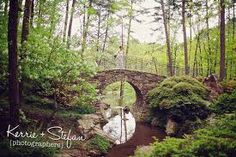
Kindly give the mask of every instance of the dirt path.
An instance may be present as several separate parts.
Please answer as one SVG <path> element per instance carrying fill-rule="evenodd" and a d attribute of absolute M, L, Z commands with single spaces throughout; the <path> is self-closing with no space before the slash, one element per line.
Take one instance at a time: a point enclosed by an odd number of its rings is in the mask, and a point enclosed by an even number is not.
<path fill-rule="evenodd" d="M 137 123 L 136 126 L 136 130 L 133 137 L 127 142 L 123 144 L 118 145 L 114 147 L 110 150 L 106 156 L 107 157 L 127 157 L 133 154 L 136 149 L 137 146 L 143 145 L 147 145 L 150 143 L 154 142 L 154 141 L 153 137 L 157 137 L 156 138 L 161 140 L 165 137 L 165 133 L 159 129 L 157 128 L 152 127 L 148 124 L 142 123 Z"/>

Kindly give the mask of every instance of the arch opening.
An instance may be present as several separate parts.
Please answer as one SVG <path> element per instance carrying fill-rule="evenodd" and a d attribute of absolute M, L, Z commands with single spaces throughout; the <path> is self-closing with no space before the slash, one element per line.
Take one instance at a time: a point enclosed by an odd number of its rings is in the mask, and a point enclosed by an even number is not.
<path fill-rule="evenodd" d="M 116 81 L 116 82 L 111 83 L 106 86 L 105 87 L 102 91 L 101 93 L 102 95 L 102 102 L 108 104 L 112 106 L 119 106 L 120 94 L 121 83 L 120 81 Z M 124 88 L 123 102 L 122 106 L 128 106 L 130 107 L 135 104 L 138 98 L 138 96 L 135 89 L 133 85 L 128 82 L 124 82 L 123 86 Z"/>

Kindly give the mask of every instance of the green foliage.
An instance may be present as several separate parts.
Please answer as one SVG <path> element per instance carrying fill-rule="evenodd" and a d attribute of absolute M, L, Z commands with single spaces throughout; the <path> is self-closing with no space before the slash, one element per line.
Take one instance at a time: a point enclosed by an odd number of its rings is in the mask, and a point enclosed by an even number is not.
<path fill-rule="evenodd" d="M 218 101 L 214 104 L 211 105 L 212 108 L 214 112 L 218 113 L 216 114 L 232 113 L 236 111 L 236 90 L 234 90 L 234 92 L 230 94 L 223 94 L 219 96 Z"/>
<path fill-rule="evenodd" d="M 96 92 L 95 87 L 89 84 L 86 80 L 86 78 L 90 77 L 94 74 L 95 70 L 90 63 L 82 60 L 81 56 L 78 51 L 68 50 L 65 45 L 60 38 L 50 36 L 50 32 L 46 29 L 41 28 L 33 30 L 30 34 L 26 45 L 27 50 L 25 55 L 21 61 L 21 72 L 23 80 L 29 80 L 29 85 L 26 89 L 28 88 L 30 90 L 25 94 L 29 95 L 33 93 L 46 97 L 56 97 L 57 103 L 65 105 L 87 105 L 95 100 Z"/>
<path fill-rule="evenodd" d="M 159 115 L 163 116 L 161 120 L 162 127 L 164 127 L 166 123 L 166 119 L 169 117 L 178 122 L 184 125 L 185 121 L 195 121 L 199 119 L 205 119 L 209 113 L 208 105 L 210 104 L 207 100 L 209 92 L 201 83 L 194 79 L 186 76 L 184 77 L 172 77 L 165 80 L 159 84 L 156 88 L 149 92 L 148 97 L 148 103 L 152 110 L 152 114 L 151 112 L 152 117 L 160 117 Z"/>
<path fill-rule="evenodd" d="M 228 81 L 224 81 L 220 83 L 224 91 L 225 92 L 230 93 L 234 90 L 236 89 L 236 80 L 230 80 Z"/>
<path fill-rule="evenodd" d="M 235 131 L 236 127 L 236 114 L 233 114 L 217 119 L 216 122 L 202 129 L 195 131 L 193 135 L 186 135 L 183 139 L 177 138 L 173 138 L 167 137 L 164 141 L 160 142 L 155 142 L 149 147 L 152 147 L 151 151 L 145 154 L 145 157 L 160 157 L 173 156 L 177 157 L 210 156 L 234 156 L 236 152 L 236 135 Z M 140 157 L 140 150 L 136 150 L 135 156 Z"/>
<path fill-rule="evenodd" d="M 91 140 L 90 144 L 93 148 L 98 149 L 103 153 L 107 153 L 108 150 L 110 146 L 109 140 L 108 142 L 106 139 L 99 135 L 97 135 Z"/>
<path fill-rule="evenodd" d="M 113 106 L 113 105 L 115 106 L 119 105 L 120 95 L 120 90 L 121 82 L 116 82 L 114 83 L 109 85 L 105 88 L 104 92 L 104 96 L 102 100 L 103 102 Z M 123 85 L 124 90 L 123 105 L 124 106 L 131 106 L 135 103 L 136 99 L 136 94 L 133 87 L 127 82 L 124 82 L 124 87 Z"/>
<path fill-rule="evenodd" d="M 67 111 L 72 111 L 78 114 L 88 114 L 95 113 L 95 109 L 90 105 L 77 105 L 79 106 L 72 107 L 66 110 Z"/>

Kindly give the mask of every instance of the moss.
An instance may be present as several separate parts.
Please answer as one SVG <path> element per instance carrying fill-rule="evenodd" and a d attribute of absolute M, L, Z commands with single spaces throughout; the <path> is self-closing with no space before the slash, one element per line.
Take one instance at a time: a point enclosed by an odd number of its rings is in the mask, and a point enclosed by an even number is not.
<path fill-rule="evenodd" d="M 166 117 L 161 119 L 166 120 L 170 117 L 174 120 L 184 125 L 185 121 L 190 120 L 194 121 L 198 119 L 202 119 L 206 118 L 209 113 L 208 107 L 211 103 L 207 100 L 209 93 L 208 89 L 201 83 L 194 78 L 186 77 L 172 77 L 165 80 L 161 83 L 154 89 L 148 93 L 148 103 L 152 109 L 151 115 L 155 118 L 162 113 Z M 165 128 L 166 122 L 162 122 L 163 126 L 161 127 Z"/>
<path fill-rule="evenodd" d="M 218 99 L 216 103 L 211 105 L 211 107 L 214 111 L 215 113 L 220 114 L 228 113 L 232 113 L 236 111 L 236 90 L 233 90 L 235 91 L 231 94 L 222 94 Z"/>
<path fill-rule="evenodd" d="M 224 92 L 228 93 L 232 93 L 234 89 L 235 91 L 236 87 L 236 80 L 231 80 L 229 81 L 224 81 L 220 83 L 223 88 Z"/>

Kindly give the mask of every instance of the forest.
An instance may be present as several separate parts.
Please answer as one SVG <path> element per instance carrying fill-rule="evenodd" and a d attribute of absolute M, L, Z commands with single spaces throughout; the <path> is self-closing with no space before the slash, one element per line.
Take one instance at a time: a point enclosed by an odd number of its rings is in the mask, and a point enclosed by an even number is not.
<path fill-rule="evenodd" d="M 0 5 L 0 138 L 0 156 L 79 156 L 83 157 L 92 156 L 122 157 L 131 156 L 141 157 L 188 156 L 236 156 L 236 33 L 235 0 L 85 0 L 1 0 Z M 85 137 L 85 141 L 75 141 L 70 149 L 50 147 L 33 147 L 21 145 L 11 146 L 11 141 L 33 141 L 25 137 L 7 137 L 6 132 L 9 126 L 19 126 L 20 130 L 41 133 L 51 126 L 60 126 Z M 121 135 L 119 144 L 113 142 L 109 135 L 104 135 L 104 128 L 120 111 L 111 112 L 110 119 L 104 116 L 104 112 L 121 106 L 120 124 Z M 127 141 L 126 115 L 127 107 L 136 120 L 136 133 Z M 146 127 L 152 131 L 147 136 L 150 141 L 141 138 L 142 127 Z M 144 141 L 133 146 L 131 152 L 124 148 L 133 141 Z M 56 142 L 47 137 L 37 139 L 38 142 Z M 153 132 L 158 132 L 156 136 L 152 139 Z M 122 143 L 123 135 L 126 143 Z M 55 143 L 64 142 L 60 140 Z M 123 128 L 125 132 L 122 136 Z"/>

